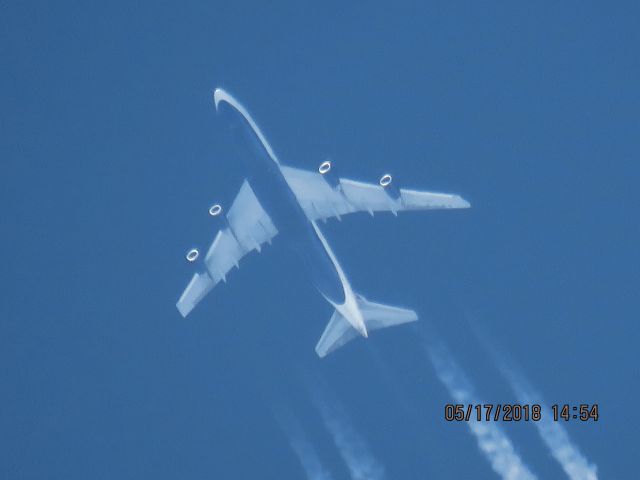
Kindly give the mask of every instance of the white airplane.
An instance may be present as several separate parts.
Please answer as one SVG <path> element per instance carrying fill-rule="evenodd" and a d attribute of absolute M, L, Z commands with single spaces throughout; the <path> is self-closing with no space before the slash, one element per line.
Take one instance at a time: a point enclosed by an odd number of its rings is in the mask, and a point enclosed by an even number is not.
<path fill-rule="evenodd" d="M 219 88 L 214 91 L 214 102 L 218 112 L 227 116 L 232 128 L 250 148 L 250 154 L 246 156 L 247 177 L 226 215 L 226 228 L 219 230 L 203 260 L 197 260 L 200 256 L 197 249 L 190 250 L 186 257 L 189 262 L 197 262 L 199 267 L 176 304 L 178 309 L 184 318 L 213 288 L 220 280 L 226 281 L 226 276 L 233 267 L 237 267 L 241 258 L 254 250 L 260 251 L 263 244 L 271 241 L 279 232 L 305 264 L 316 287 L 335 311 L 314 350 L 322 358 L 359 335 L 367 338 L 370 331 L 418 320 L 415 311 L 369 301 L 354 291 L 336 257 L 318 226 L 317 221 L 357 212 L 367 212 L 373 216 L 374 212 L 387 211 L 397 215 L 399 211 L 462 208 L 467 208 L 471 205 L 458 195 L 399 189 L 394 185 L 390 174 L 383 175 L 377 185 L 334 177 L 330 160 L 322 162 L 317 172 L 302 170 L 281 164 L 265 137 L 249 113 L 231 94 Z M 208 210 L 211 216 L 224 218 L 222 205 L 216 203 Z"/>

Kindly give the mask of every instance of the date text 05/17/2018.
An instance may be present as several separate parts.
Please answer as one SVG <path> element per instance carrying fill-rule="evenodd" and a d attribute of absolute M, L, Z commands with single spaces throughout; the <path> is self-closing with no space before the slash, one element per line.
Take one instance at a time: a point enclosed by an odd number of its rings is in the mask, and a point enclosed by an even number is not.
<path fill-rule="evenodd" d="M 446 421 L 502 421 L 506 422 L 517 421 L 540 421 L 545 413 L 542 406 L 537 404 L 446 404 L 444 410 L 444 417 Z M 581 404 L 577 405 L 565 404 L 554 404 L 546 414 L 551 414 L 554 421 L 561 421 L 578 420 L 583 422 L 599 420 L 599 404 Z"/>

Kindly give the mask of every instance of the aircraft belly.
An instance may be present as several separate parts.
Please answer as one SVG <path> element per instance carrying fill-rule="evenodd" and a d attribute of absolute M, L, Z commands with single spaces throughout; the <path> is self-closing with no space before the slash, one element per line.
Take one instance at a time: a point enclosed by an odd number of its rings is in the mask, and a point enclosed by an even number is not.
<path fill-rule="evenodd" d="M 342 304 L 345 299 L 344 288 L 335 267 L 313 227 L 278 168 L 275 176 L 267 175 L 248 179 L 261 203 L 272 220 L 275 226 L 282 235 L 282 239 L 302 260 L 315 286 L 323 295 L 328 300 L 335 304 Z"/>
<path fill-rule="evenodd" d="M 337 271 L 322 244 L 313 231 L 310 231 L 313 235 L 299 247 L 303 252 L 313 283 L 328 301 L 335 305 L 343 304 L 345 301 L 345 290 Z"/>
<path fill-rule="evenodd" d="M 237 104 L 227 105 L 228 100 L 221 91 L 215 103 L 221 102 L 219 109 L 227 118 L 235 139 L 243 146 L 244 152 L 242 156 L 246 163 L 246 167 L 249 174 L 247 179 L 260 203 L 281 235 L 301 257 L 316 287 L 329 301 L 337 305 L 345 303 L 345 289 L 336 268 L 314 228 L 290 187 L 280 169 L 279 162 L 266 140 L 246 111 Z"/>

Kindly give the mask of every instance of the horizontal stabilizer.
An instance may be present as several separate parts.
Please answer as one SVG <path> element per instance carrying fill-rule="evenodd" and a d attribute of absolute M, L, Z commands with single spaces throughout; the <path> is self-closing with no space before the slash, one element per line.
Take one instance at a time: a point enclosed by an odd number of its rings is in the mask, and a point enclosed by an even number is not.
<path fill-rule="evenodd" d="M 357 296 L 358 307 L 362 315 L 367 331 L 371 331 L 415 321 L 418 319 L 416 312 L 412 310 L 371 302 L 361 296 Z M 349 321 L 340 313 L 336 310 L 333 314 L 318 343 L 315 349 L 317 354 L 322 358 L 360 335 L 351 325 Z"/>

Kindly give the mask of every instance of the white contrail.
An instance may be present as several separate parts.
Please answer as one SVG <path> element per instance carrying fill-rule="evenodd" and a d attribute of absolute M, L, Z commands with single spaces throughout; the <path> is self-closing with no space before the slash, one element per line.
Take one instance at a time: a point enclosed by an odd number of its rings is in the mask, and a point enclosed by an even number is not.
<path fill-rule="evenodd" d="M 566 429 L 562 425 L 551 418 L 551 409 L 547 408 L 540 394 L 532 388 L 524 376 L 515 369 L 507 367 L 504 361 L 498 359 L 499 368 L 507 379 L 518 400 L 522 404 L 539 404 L 542 408 L 542 416 L 540 420 L 534 423 L 540 436 L 549 449 L 552 455 L 561 466 L 571 480 L 597 480 L 597 466 L 590 463 L 571 440 Z"/>
<path fill-rule="evenodd" d="M 385 478 L 384 466 L 379 463 L 373 455 L 364 439 L 353 426 L 343 407 L 335 401 L 329 403 L 316 389 L 312 399 L 319 411 L 326 429 L 330 434 L 350 474 L 352 480 L 381 480 Z"/>
<path fill-rule="evenodd" d="M 491 422 L 479 421 L 472 414 L 467 424 L 472 434 L 476 439 L 479 448 L 491 465 L 492 469 L 503 479 L 512 480 L 531 480 L 537 478 L 524 463 L 516 451 L 513 444 L 502 429 L 495 423 Z M 469 380 L 444 346 L 432 344 L 426 349 L 438 376 L 457 404 L 473 405 L 482 404 Z"/>
<path fill-rule="evenodd" d="M 290 446 L 299 460 L 308 480 L 333 480 L 332 475 L 323 466 L 315 449 L 306 436 L 302 428 L 296 418 L 280 409 L 281 410 L 274 410 L 275 415 L 278 422 L 288 439 Z"/>
<path fill-rule="evenodd" d="M 508 356 L 499 350 L 485 332 L 474 322 L 471 326 L 475 334 L 485 349 L 492 357 L 494 362 L 507 380 L 519 403 L 530 405 L 537 404 L 541 406 L 542 414 L 540 421 L 534 422 L 539 435 L 550 451 L 553 457 L 560 465 L 568 477 L 572 480 L 597 480 L 597 466 L 590 463 L 571 440 L 566 429 L 559 423 L 553 420 L 551 416 L 551 410 L 544 402 L 541 396 L 529 383 L 525 376 L 512 360 L 508 360 Z"/>

